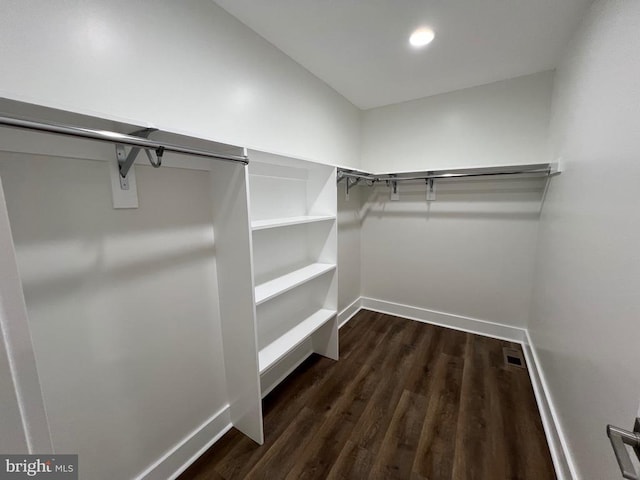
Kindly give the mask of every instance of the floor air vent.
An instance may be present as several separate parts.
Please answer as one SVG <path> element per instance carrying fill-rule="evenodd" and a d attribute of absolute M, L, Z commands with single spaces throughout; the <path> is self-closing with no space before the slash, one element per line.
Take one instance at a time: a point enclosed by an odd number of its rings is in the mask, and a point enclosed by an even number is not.
<path fill-rule="evenodd" d="M 523 358 L 523 355 L 521 350 L 515 348 L 505 347 L 503 349 L 504 361 L 506 366 L 511 366 L 521 368 L 526 368 L 525 362 Z"/>

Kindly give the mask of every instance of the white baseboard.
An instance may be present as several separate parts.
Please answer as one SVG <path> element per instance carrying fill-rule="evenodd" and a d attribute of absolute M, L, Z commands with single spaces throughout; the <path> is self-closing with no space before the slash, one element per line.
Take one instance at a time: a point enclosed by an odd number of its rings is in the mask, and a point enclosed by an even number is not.
<path fill-rule="evenodd" d="M 135 480 L 174 480 L 227 432 L 232 427 L 228 405 L 226 405 L 203 424 L 178 443 L 156 462 L 139 475 Z"/>
<path fill-rule="evenodd" d="M 362 297 L 358 297 L 357 299 L 353 301 L 350 305 L 343 309 L 338 315 L 338 328 L 340 329 L 350 321 L 362 308 Z"/>
<path fill-rule="evenodd" d="M 526 337 L 526 330 L 523 328 L 505 325 L 484 320 L 416 307 L 365 297 L 361 297 L 361 308 L 423 322 L 467 332 L 509 341 L 521 343 L 525 341 Z"/>
<path fill-rule="evenodd" d="M 558 480 L 577 480 L 579 476 L 575 465 L 565 436 L 560 423 L 557 411 L 554 405 L 543 370 L 539 361 L 535 348 L 527 330 L 525 340 L 522 344 L 528 369 L 550 451 Z"/>

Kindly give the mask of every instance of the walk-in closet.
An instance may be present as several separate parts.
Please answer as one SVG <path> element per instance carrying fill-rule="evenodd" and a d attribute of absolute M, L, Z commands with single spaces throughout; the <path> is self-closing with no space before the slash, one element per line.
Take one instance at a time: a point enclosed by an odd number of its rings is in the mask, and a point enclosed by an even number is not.
<path fill-rule="evenodd" d="M 143 1 L 70 0 L 63 2 L 3 0 L 0 18 L 0 380 L 0 478 L 58 478 L 92 480 L 396 479 L 401 480 L 591 480 L 640 478 L 640 386 L 637 363 L 640 222 L 635 207 L 636 180 L 640 177 L 640 4 L 635 0 L 564 0 L 553 2 L 439 2 L 434 0 L 357 2 L 223 0 Z"/>

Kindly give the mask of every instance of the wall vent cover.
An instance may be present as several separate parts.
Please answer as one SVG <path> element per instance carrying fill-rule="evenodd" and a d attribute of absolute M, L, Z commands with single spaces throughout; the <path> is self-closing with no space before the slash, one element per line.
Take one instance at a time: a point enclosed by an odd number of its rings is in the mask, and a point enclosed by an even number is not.
<path fill-rule="evenodd" d="M 511 366 L 521 368 L 527 368 L 523 357 L 522 351 L 520 349 L 508 347 L 504 347 L 503 350 L 504 361 L 506 366 Z"/>

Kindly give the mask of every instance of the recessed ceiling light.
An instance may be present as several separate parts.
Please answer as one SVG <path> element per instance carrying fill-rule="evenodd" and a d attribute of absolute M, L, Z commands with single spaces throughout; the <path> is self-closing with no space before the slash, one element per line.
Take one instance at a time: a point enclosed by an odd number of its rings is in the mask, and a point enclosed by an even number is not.
<path fill-rule="evenodd" d="M 413 32 L 410 37 L 409 42 L 412 46 L 417 48 L 422 47 L 427 45 L 434 39 L 435 35 L 431 29 L 427 28 L 420 28 Z"/>

